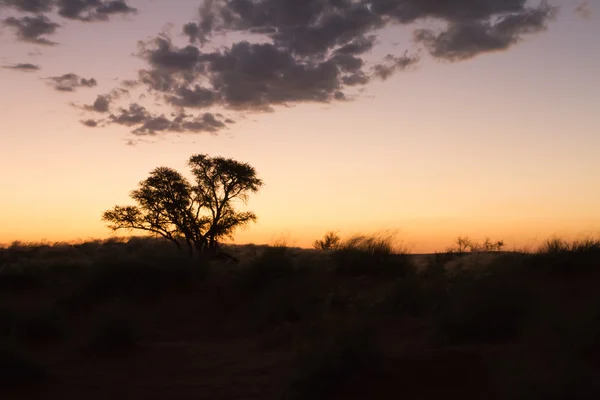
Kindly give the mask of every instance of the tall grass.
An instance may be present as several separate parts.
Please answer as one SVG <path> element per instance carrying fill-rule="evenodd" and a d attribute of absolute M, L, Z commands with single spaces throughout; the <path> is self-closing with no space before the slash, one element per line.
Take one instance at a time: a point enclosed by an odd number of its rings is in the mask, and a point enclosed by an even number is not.
<path fill-rule="evenodd" d="M 392 234 L 377 234 L 369 236 L 363 235 L 356 235 L 342 241 L 334 250 L 331 256 L 334 263 L 334 267 L 337 272 L 350 275 L 367 275 L 389 277 L 401 276 L 409 273 L 412 267 L 405 248 L 400 246 L 395 243 L 395 236 Z"/>

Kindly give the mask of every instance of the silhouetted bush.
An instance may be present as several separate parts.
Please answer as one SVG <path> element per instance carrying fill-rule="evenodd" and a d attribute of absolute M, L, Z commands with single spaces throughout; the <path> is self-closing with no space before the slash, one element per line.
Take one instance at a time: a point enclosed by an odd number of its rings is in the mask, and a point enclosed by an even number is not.
<path fill-rule="evenodd" d="M 334 250 L 341 244 L 341 239 L 339 235 L 335 231 L 331 231 L 326 233 L 323 239 L 317 240 L 314 242 L 313 246 L 315 249 L 327 251 L 328 250 Z"/>
<path fill-rule="evenodd" d="M 531 260 L 531 265 L 535 268 L 540 268 L 549 272 L 558 272 L 570 274 L 574 274 L 585 273 L 591 270 L 600 270 L 600 240 L 587 239 L 569 242 L 563 239 L 557 238 L 551 238 L 542 244 Z"/>
<path fill-rule="evenodd" d="M 290 277 L 296 274 L 298 270 L 295 266 L 293 260 L 287 255 L 288 249 L 284 246 L 274 246 L 272 247 L 267 247 L 264 251 L 248 264 L 241 267 L 238 277 L 238 283 L 244 287 L 253 288 L 261 288 L 272 283 L 273 281 L 284 278 Z"/>
<path fill-rule="evenodd" d="M 388 277 L 405 276 L 414 270 L 409 258 L 404 251 L 394 247 L 392 236 L 378 235 L 369 236 L 357 235 L 345 240 L 333 251 L 332 256 L 335 270 L 340 273 L 351 275 L 364 275 Z"/>

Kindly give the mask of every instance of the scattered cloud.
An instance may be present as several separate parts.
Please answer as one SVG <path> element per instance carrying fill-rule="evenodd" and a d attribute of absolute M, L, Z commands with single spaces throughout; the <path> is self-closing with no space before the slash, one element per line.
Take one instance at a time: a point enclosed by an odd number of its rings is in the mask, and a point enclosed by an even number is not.
<path fill-rule="evenodd" d="M 100 121 L 92 119 L 88 119 L 86 120 L 81 120 L 80 122 L 84 125 L 88 127 L 94 128 L 97 127 Z"/>
<path fill-rule="evenodd" d="M 2 67 L 2 68 L 7 69 L 11 69 L 26 72 L 34 72 L 40 70 L 40 67 L 37 65 L 29 63 L 17 63 L 19 64 L 7 65 Z"/>
<path fill-rule="evenodd" d="M 97 96 L 93 103 L 78 107 L 86 111 L 108 115 L 104 123 L 130 127 L 136 135 L 153 135 L 160 132 L 217 132 L 235 121 L 207 111 L 214 108 L 246 112 L 273 111 L 275 107 L 306 103 L 329 103 L 348 100 L 375 79 L 385 80 L 420 63 L 422 53 L 428 53 L 436 60 L 455 62 L 467 60 L 486 53 L 505 51 L 531 35 L 543 32 L 558 10 L 543 0 L 536 6 L 525 0 L 204 0 L 195 17 L 181 28 L 189 43 L 178 46 L 166 32 L 149 41 L 139 41 L 138 55 L 147 65 L 138 71 L 137 80 L 121 80 L 117 89 Z M 14 30 L 19 40 L 46 45 L 57 44 L 47 39 L 61 26 L 47 17 L 56 13 L 66 19 L 88 22 L 105 21 L 116 15 L 129 15 L 138 12 L 124 0 L 0 0 L 0 5 L 33 15 L 5 18 L 3 24 Z M 379 62 L 373 62 L 372 51 L 379 43 L 381 28 L 403 25 L 413 29 L 411 49 L 397 48 Z M 154 113 L 138 102 L 117 108 L 116 101 L 137 87 L 143 87 L 152 99 L 172 109 L 165 113 Z M 48 79 L 56 90 L 72 92 L 79 88 L 96 86 L 96 80 L 82 78 L 74 73 Z M 245 39 L 221 47 L 207 46 L 216 36 L 232 34 Z M 584 0 L 576 10 L 582 15 L 589 15 L 589 0 Z M 92 118 L 80 122 L 94 128 L 100 121 Z M 411 28 L 414 22 L 428 22 L 427 28 Z"/>
<path fill-rule="evenodd" d="M 588 19 L 592 17 L 593 16 L 593 12 L 589 2 L 589 0 L 583 0 L 576 8 L 575 10 L 577 14 L 586 19 Z"/>
<path fill-rule="evenodd" d="M 104 21 L 108 20 L 109 16 L 117 14 L 133 14 L 137 12 L 137 9 L 130 7 L 126 1 L 120 0 L 105 1 L 97 0 L 56 0 L 56 6 L 58 9 L 58 14 L 65 18 L 87 22 L 100 21 Z"/>
<path fill-rule="evenodd" d="M 60 76 L 52 77 L 47 78 L 55 90 L 63 92 L 71 92 L 75 91 L 79 88 L 84 87 L 90 88 L 97 85 L 97 81 L 93 78 L 88 79 L 80 77 L 79 75 L 72 73 L 68 73 Z"/>
<path fill-rule="evenodd" d="M 46 14 L 57 12 L 62 18 L 87 22 L 106 21 L 113 15 L 124 15 L 137 13 L 137 9 L 130 7 L 126 0 L 0 0 L 0 8 L 10 8 L 20 12 L 35 13 L 35 16 L 27 16 L 19 18 L 13 17 L 6 18 L 3 23 L 15 30 L 18 38 L 23 41 L 43 45 L 53 45 L 58 44 L 43 36 L 54 34 L 61 25 L 51 21 Z"/>
<path fill-rule="evenodd" d="M 137 135 L 154 135 L 160 132 L 190 132 L 194 133 L 207 132 L 213 133 L 226 127 L 225 122 L 220 119 L 214 114 L 210 113 L 206 113 L 196 116 L 184 113 L 172 114 L 170 117 L 163 114 L 153 114 L 144 107 L 136 103 L 131 103 L 128 108 L 120 108 L 117 114 L 111 114 L 109 117 L 111 123 L 117 124 L 129 127 L 135 127 L 132 132 Z"/>
<path fill-rule="evenodd" d="M 17 38 L 22 41 L 42 45 L 55 45 L 56 43 L 44 37 L 44 36 L 54 34 L 55 32 L 61 25 L 52 21 L 42 14 L 34 17 L 27 16 L 20 18 L 10 17 L 3 20 L 3 24 L 15 30 Z"/>
<path fill-rule="evenodd" d="M 434 57 L 451 61 L 458 61 L 473 58 L 480 53 L 505 50 L 522 39 L 523 34 L 537 33 L 545 30 L 547 21 L 555 15 L 555 9 L 548 6 L 540 6 L 539 8 L 529 9 L 523 12 L 508 15 L 500 18 L 493 23 L 489 21 L 463 21 L 452 23 L 445 31 L 439 32 L 429 29 L 422 29 L 415 31 L 414 36 L 416 42 L 424 44 Z"/>
<path fill-rule="evenodd" d="M 406 52 L 400 57 L 389 54 L 385 57 L 383 63 L 375 65 L 373 68 L 375 75 L 383 80 L 387 79 L 394 74 L 397 70 L 404 70 L 413 65 L 417 64 L 419 61 L 419 57 L 415 55 L 411 56 L 408 55 L 408 52 Z"/>
<path fill-rule="evenodd" d="M 12 7 L 20 11 L 25 12 L 38 13 L 51 11 L 54 4 L 54 0 L 0 0 L 0 7 L 1 5 Z"/>

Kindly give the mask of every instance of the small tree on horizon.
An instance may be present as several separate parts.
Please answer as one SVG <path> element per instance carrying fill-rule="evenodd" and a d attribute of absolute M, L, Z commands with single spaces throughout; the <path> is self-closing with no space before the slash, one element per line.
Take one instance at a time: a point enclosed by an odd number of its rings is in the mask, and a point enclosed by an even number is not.
<path fill-rule="evenodd" d="M 340 237 L 336 231 L 328 231 L 323 238 L 324 239 L 316 240 L 313 244 L 313 248 L 320 250 L 334 250 L 340 245 L 341 241 Z"/>
<path fill-rule="evenodd" d="M 103 213 L 102 220 L 114 231 L 121 229 L 146 231 L 164 238 L 175 244 L 180 251 L 186 246 L 190 255 L 203 251 L 215 253 L 220 240 L 226 237 L 232 237 L 235 230 L 246 226 L 258 218 L 253 212 L 235 210 L 234 201 L 246 203 L 250 194 L 258 191 L 263 183 L 252 166 L 229 158 L 213 157 L 203 154 L 190 156 L 188 163 L 194 179 L 193 184 L 177 171 L 168 167 L 159 167 L 150 172 L 150 176 L 138 184 L 138 188 L 132 191 L 130 197 L 138 204 L 134 206 L 117 206 Z"/>

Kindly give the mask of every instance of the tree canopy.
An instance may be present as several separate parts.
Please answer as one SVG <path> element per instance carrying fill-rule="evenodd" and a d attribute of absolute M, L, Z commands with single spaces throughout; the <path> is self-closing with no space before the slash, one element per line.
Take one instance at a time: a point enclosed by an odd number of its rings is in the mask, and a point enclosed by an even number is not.
<path fill-rule="evenodd" d="M 132 191 L 130 197 L 136 202 L 135 206 L 117 206 L 103 213 L 102 219 L 113 230 L 125 229 L 132 230 L 143 230 L 170 240 L 181 250 L 186 246 L 190 254 L 203 251 L 216 252 L 220 240 L 227 237 L 232 238 L 235 230 L 256 221 L 257 217 L 253 212 L 236 210 L 235 202 L 247 203 L 250 194 L 257 192 L 264 183 L 257 176 L 256 171 L 251 165 L 228 158 L 218 157 L 210 157 L 204 154 L 190 156 L 188 163 L 194 181 L 190 181 L 177 171 L 168 167 L 159 167 L 150 172 L 150 176 L 138 184 L 138 188 Z"/>

